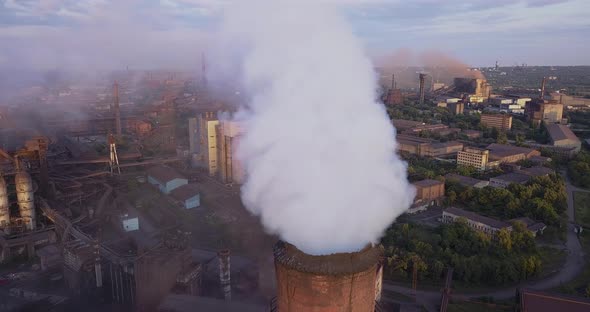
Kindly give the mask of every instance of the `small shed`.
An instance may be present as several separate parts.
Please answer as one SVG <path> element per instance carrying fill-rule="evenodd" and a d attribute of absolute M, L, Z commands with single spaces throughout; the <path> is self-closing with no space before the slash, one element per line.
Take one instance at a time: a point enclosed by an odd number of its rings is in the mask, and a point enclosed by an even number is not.
<path fill-rule="evenodd" d="M 199 189 L 196 184 L 186 184 L 173 190 L 170 194 L 174 199 L 182 203 L 183 207 L 186 209 L 190 209 L 195 208 L 200 206 L 200 193 Z"/>
<path fill-rule="evenodd" d="M 159 188 L 162 193 L 169 194 L 173 190 L 184 185 L 188 184 L 188 179 L 180 174 L 174 169 L 167 166 L 161 165 L 150 168 L 147 173 L 148 181 L 150 184 L 154 185 Z"/>

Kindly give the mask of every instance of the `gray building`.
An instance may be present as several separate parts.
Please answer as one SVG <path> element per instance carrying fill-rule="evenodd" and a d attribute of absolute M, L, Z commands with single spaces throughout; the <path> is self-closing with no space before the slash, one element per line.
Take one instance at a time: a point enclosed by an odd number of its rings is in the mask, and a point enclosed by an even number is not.
<path fill-rule="evenodd" d="M 148 182 L 153 185 L 157 187 L 163 193 L 168 194 L 175 189 L 183 185 L 188 184 L 188 179 L 183 176 L 171 167 L 161 165 L 150 168 L 147 173 Z"/>

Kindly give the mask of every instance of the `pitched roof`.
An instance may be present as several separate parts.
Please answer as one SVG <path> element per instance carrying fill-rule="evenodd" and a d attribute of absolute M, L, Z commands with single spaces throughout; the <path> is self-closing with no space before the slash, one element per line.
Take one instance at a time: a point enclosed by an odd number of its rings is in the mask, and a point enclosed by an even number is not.
<path fill-rule="evenodd" d="M 155 166 L 147 170 L 148 175 L 163 183 L 166 183 L 175 179 L 187 179 L 179 173 L 174 169 L 170 167 L 162 165 L 158 165 L 160 166 Z"/>
<path fill-rule="evenodd" d="M 527 155 L 535 151 L 534 149 L 509 145 L 493 143 L 486 147 L 490 152 L 491 156 L 498 157 L 506 157 L 515 155 L 519 154 L 523 154 Z"/>
<path fill-rule="evenodd" d="M 196 184 L 185 184 L 171 191 L 170 195 L 176 199 L 183 202 L 199 194 L 199 189 Z"/>
<path fill-rule="evenodd" d="M 505 222 L 491 218 L 483 216 L 473 212 L 453 207 L 449 207 L 443 211 L 461 217 L 477 222 L 488 225 L 488 226 L 499 229 L 506 228 L 510 227 L 511 225 Z"/>
<path fill-rule="evenodd" d="M 570 128 L 565 125 L 557 124 L 550 124 L 546 126 L 548 131 L 549 135 L 553 141 L 568 140 L 579 141 L 578 137 L 570 130 Z"/>
<path fill-rule="evenodd" d="M 590 300 L 584 298 L 580 298 L 558 294 L 536 291 L 525 289 L 520 289 L 520 303 L 522 312 L 533 312 L 556 311 L 579 312 L 590 311 Z"/>
<path fill-rule="evenodd" d="M 492 178 L 490 178 L 490 181 L 495 180 L 501 181 L 509 183 L 518 183 L 522 184 L 528 182 L 531 178 L 531 176 L 524 174 L 512 172 L 511 173 L 503 174 L 499 176 Z"/>

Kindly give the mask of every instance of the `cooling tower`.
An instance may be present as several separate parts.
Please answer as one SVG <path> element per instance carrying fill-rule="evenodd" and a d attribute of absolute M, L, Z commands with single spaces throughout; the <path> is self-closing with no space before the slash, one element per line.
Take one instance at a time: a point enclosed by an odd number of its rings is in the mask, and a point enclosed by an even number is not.
<path fill-rule="evenodd" d="M 368 246 L 358 252 L 315 256 L 304 253 L 291 244 L 280 241 L 274 247 L 275 266 L 277 281 L 277 294 L 276 307 L 279 312 L 374 312 L 375 308 L 377 277 L 379 262 L 383 252 L 381 247 Z"/>
<path fill-rule="evenodd" d="M 0 178 L 0 228 L 2 228 L 10 223 L 9 206 L 8 196 L 7 191 L 7 186 L 5 181 L 3 177 L 1 175 Z"/>
<path fill-rule="evenodd" d="M 15 180 L 17 196 L 17 200 L 21 217 L 24 223 L 27 230 L 35 230 L 36 221 L 34 199 L 34 193 L 32 180 L 30 175 L 24 170 L 19 170 L 15 176 Z"/>

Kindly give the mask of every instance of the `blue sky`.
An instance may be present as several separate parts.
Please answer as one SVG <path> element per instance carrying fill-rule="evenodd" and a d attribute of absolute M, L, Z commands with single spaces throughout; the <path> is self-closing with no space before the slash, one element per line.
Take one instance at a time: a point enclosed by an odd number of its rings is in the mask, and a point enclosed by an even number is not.
<path fill-rule="evenodd" d="M 412 53 L 434 50 L 441 51 L 474 66 L 492 65 L 497 59 L 503 66 L 526 62 L 530 65 L 590 65 L 590 0 L 474 0 L 470 1 L 444 0 L 314 0 L 334 3 L 344 12 L 371 55 L 393 54 L 400 49 L 411 49 Z M 127 63 L 137 67 L 155 63 L 174 66 L 197 66 L 199 51 L 205 49 L 211 33 L 225 8 L 239 0 L 0 0 L 0 66 L 28 66 L 34 68 L 49 68 L 57 66 L 122 66 Z"/>

